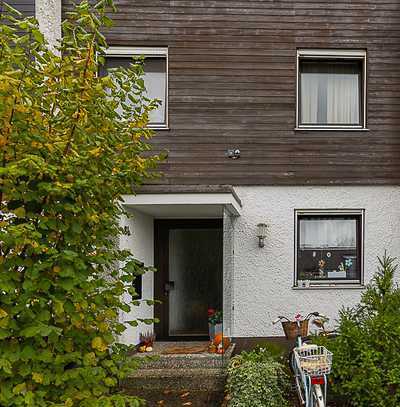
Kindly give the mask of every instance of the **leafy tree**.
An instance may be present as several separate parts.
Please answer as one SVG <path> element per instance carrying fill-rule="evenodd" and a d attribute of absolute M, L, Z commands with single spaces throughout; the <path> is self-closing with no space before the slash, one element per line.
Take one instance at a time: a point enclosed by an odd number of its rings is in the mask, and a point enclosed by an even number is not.
<path fill-rule="evenodd" d="M 135 294 L 132 283 L 136 275 L 144 272 L 128 251 L 119 250 L 115 244 L 116 237 L 122 233 L 118 220 L 122 213 L 121 196 L 150 176 L 159 156 L 151 155 L 147 141 L 151 133 L 146 127 L 149 111 L 158 104 L 145 98 L 142 61 L 133 61 L 129 68 L 113 70 L 112 75 L 98 76 L 106 44 L 100 30 L 111 23 L 106 14 L 112 5 L 111 0 L 104 0 L 92 7 L 86 0 L 77 6 L 63 23 L 63 36 L 53 53 L 48 47 L 34 18 L 24 19 L 9 9 L 0 22 L 0 339 L 0 406 L 135 406 L 141 404 L 137 398 L 116 393 L 117 386 L 134 365 L 126 356 L 127 347 L 116 343 L 116 339 L 126 326 L 117 320 L 121 310 L 127 312 L 139 302 L 124 303 L 124 293 Z M 140 321 L 133 320 L 129 323 L 135 327 Z"/>
<path fill-rule="evenodd" d="M 378 259 L 380 264 L 377 273 L 363 295 L 359 305 L 351 309 L 342 310 L 339 323 L 339 336 L 333 341 L 325 344 L 333 353 L 333 390 L 352 405 L 357 406 L 392 407 L 400 405 L 400 303 L 400 289 L 394 282 L 396 267 L 396 259 L 390 257 L 385 254 L 382 259 Z"/>

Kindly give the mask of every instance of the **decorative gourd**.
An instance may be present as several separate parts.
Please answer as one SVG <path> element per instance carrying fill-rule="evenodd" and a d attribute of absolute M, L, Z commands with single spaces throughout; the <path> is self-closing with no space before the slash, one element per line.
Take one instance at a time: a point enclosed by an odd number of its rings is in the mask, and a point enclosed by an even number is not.
<path fill-rule="evenodd" d="M 217 347 L 223 342 L 223 349 L 227 349 L 229 347 L 230 343 L 230 339 L 227 337 L 223 336 L 223 334 L 221 333 L 217 333 L 219 334 L 215 335 L 213 342 L 216 347 Z"/>
<path fill-rule="evenodd" d="M 218 345 L 222 342 L 223 336 L 223 334 L 221 333 L 217 333 L 219 334 L 216 334 L 213 340 L 214 345 L 218 347 Z"/>

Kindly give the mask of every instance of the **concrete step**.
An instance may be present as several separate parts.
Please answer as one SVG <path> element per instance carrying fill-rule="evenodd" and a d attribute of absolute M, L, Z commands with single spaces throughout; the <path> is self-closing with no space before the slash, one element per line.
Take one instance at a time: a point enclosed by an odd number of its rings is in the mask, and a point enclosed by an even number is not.
<path fill-rule="evenodd" d="M 157 355 L 146 360 L 141 364 L 141 369 L 183 369 L 188 368 L 219 369 L 227 367 L 230 358 L 223 355 L 209 355 L 202 354 L 198 355 Z"/>
<path fill-rule="evenodd" d="M 131 357 L 142 359 L 141 367 L 122 383 L 122 389 L 125 393 L 143 397 L 147 402 L 147 407 L 156 406 L 175 407 L 179 406 L 202 407 L 206 406 L 213 407 L 221 406 L 224 395 L 226 376 L 226 367 L 233 353 L 234 344 L 223 355 L 211 354 L 206 351 L 200 353 L 170 354 L 166 351 L 172 347 L 185 347 L 192 348 L 195 343 L 167 343 L 159 342 L 155 344 L 152 354 L 136 354 Z"/>
<path fill-rule="evenodd" d="M 211 354 L 206 352 L 197 354 L 163 354 L 161 350 L 156 348 L 156 352 L 152 353 L 148 355 L 144 354 L 137 354 L 133 357 L 138 357 L 144 359 L 141 365 L 141 369 L 197 369 L 195 368 L 204 369 L 217 369 L 226 368 L 233 353 L 234 349 L 234 343 L 225 352 L 223 355 L 217 354 Z"/>
<path fill-rule="evenodd" d="M 226 373 L 225 369 L 215 369 L 209 368 L 203 369 L 197 368 L 181 369 L 183 368 L 167 369 L 140 369 L 124 381 L 122 384 L 124 391 L 130 394 L 137 394 L 142 391 L 150 390 L 160 393 L 167 391 L 222 391 L 223 393 L 226 379 Z"/>

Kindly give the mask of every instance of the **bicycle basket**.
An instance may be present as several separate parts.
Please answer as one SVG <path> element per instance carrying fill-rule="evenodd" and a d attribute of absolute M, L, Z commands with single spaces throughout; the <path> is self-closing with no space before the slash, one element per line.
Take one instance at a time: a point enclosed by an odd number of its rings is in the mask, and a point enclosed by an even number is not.
<path fill-rule="evenodd" d="M 331 370 L 332 360 L 332 353 L 322 346 L 312 345 L 306 345 L 299 348 L 295 348 L 294 351 L 297 366 L 308 376 L 320 376 L 325 374 L 329 374 Z"/>
<path fill-rule="evenodd" d="M 299 327 L 297 322 L 291 321 L 285 321 L 281 322 L 286 338 L 287 339 L 296 339 L 296 338 L 299 334 L 303 337 L 308 336 L 308 331 L 309 321 L 310 320 L 307 319 L 300 321 L 300 327 Z"/>

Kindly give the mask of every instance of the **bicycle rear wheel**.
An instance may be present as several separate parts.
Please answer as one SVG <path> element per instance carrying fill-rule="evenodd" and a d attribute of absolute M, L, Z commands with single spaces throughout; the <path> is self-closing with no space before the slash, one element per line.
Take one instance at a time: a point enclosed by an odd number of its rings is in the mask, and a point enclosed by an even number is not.
<path fill-rule="evenodd" d="M 321 390 L 321 385 L 313 385 L 312 393 L 313 397 L 313 407 L 325 407 L 325 402 L 322 389 Z"/>

